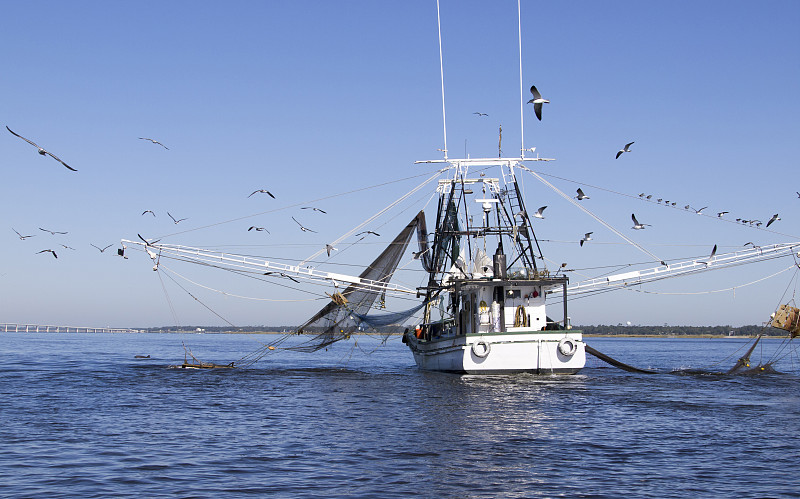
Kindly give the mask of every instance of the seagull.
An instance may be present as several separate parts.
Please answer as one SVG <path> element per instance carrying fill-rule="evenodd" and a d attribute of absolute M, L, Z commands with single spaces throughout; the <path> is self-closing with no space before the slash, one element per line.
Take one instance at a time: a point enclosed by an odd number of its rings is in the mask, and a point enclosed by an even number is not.
<path fill-rule="evenodd" d="M 698 209 L 700 210 L 695 210 L 692 208 L 695 212 L 695 213 L 699 215 L 700 214 L 701 214 L 703 210 L 707 208 L 707 206 L 705 207 Z"/>
<path fill-rule="evenodd" d="M 355 234 L 354 238 L 362 234 L 368 234 L 366 235 L 372 234 L 379 237 L 381 235 L 373 231 L 371 231 L 367 230 L 369 231 L 365 231 Z"/>
<path fill-rule="evenodd" d="M 799 199 L 800 197 L 800 192 L 796 191 L 796 193 L 798 196 Z"/>
<path fill-rule="evenodd" d="M 648 200 L 650 200 L 652 197 L 652 195 L 647 195 L 646 198 Z"/>
<path fill-rule="evenodd" d="M 35 143 L 28 139 L 19 135 L 11 130 L 8 126 L 6 126 L 7 130 L 14 135 L 24 140 L 37 148 L 40 155 L 48 155 L 55 159 L 67 168 L 72 171 L 77 171 L 77 170 L 69 166 L 56 156 L 48 151 L 42 148 Z"/>
<path fill-rule="evenodd" d="M 328 256 L 330 256 L 332 251 L 338 251 L 338 249 L 329 244 L 326 244 L 325 248 Z"/>
<path fill-rule="evenodd" d="M 159 242 L 161 240 L 149 241 L 147 240 L 137 233 L 137 235 L 144 243 L 145 241 L 146 246 L 150 246 L 151 245 Z"/>
<path fill-rule="evenodd" d="M 66 249 L 75 250 L 75 248 L 62 244 L 61 245 L 62 247 Z"/>
<path fill-rule="evenodd" d="M 643 198 L 645 195 L 645 193 L 640 193 L 639 196 L 641 198 Z"/>
<path fill-rule="evenodd" d="M 53 230 L 45 229 L 40 227 L 39 230 L 52 233 L 51 234 L 51 235 L 60 234 L 67 234 L 67 232 L 51 231 Z"/>
<path fill-rule="evenodd" d="M 584 238 L 580 240 L 580 246 L 583 246 L 584 242 L 589 241 L 592 239 L 591 236 L 593 233 L 594 232 L 590 232 L 585 234 Z"/>
<path fill-rule="evenodd" d="M 688 211 L 691 208 L 690 205 L 686 205 L 685 204 L 684 209 Z"/>
<path fill-rule="evenodd" d="M 650 224 L 642 224 L 638 222 L 635 216 L 635 214 L 632 214 L 631 217 L 633 221 L 634 225 L 632 228 L 637 230 L 641 229 L 645 229 L 646 226 L 650 226 Z"/>
<path fill-rule="evenodd" d="M 721 211 L 723 212 L 718 212 L 717 215 L 720 219 L 723 215 L 730 213 L 727 211 Z"/>
<path fill-rule="evenodd" d="M 769 221 L 768 221 L 766 226 L 769 227 L 773 222 L 781 220 L 777 213 L 773 215 Z"/>
<path fill-rule="evenodd" d="M 155 217 L 156 216 L 154 212 L 151 210 L 144 210 L 141 215 L 143 215 L 147 213 L 149 213 L 153 216 Z"/>
<path fill-rule="evenodd" d="M 250 197 L 255 194 L 258 193 L 264 193 L 268 194 L 271 198 L 275 199 L 275 197 L 272 193 L 267 190 L 263 189 L 259 189 L 259 190 L 254 191 L 247 197 Z"/>
<path fill-rule="evenodd" d="M 177 224 L 182 221 L 186 220 L 187 218 L 176 219 L 168 212 L 167 212 L 168 214 L 175 224 Z"/>
<path fill-rule="evenodd" d="M 752 242 L 748 242 L 743 245 L 744 246 L 753 245 L 751 246 L 756 247 L 754 243 Z"/>
<path fill-rule="evenodd" d="M 271 233 L 266 229 L 267 228 L 261 227 L 252 226 L 248 228 L 248 231 L 254 230 L 259 231 L 265 231 L 269 233 Z"/>
<path fill-rule="evenodd" d="M 575 197 L 579 200 L 588 199 L 590 199 L 590 197 L 585 195 L 581 188 L 578 188 L 577 190 L 577 194 L 579 194 Z"/>
<path fill-rule="evenodd" d="M 416 259 L 420 259 L 421 256 L 426 253 L 431 249 L 429 248 L 427 249 L 416 252 L 412 252 L 413 254 L 413 259 L 418 260 Z"/>
<path fill-rule="evenodd" d="M 623 148 L 616 153 L 616 155 L 615 159 L 618 159 L 622 154 L 627 152 L 631 152 L 629 148 L 634 142 L 629 142 L 631 143 L 626 144 Z"/>
<path fill-rule="evenodd" d="M 280 272 L 281 273 L 277 273 L 282 277 L 284 277 L 289 279 L 297 283 L 299 283 L 299 281 L 290 275 Z M 270 276 L 275 274 L 272 272 L 266 272 L 262 275 L 266 275 Z"/>
<path fill-rule="evenodd" d="M 101 248 L 91 243 L 89 244 L 94 247 L 100 251 L 102 253 L 107 249 L 113 245 L 111 244 L 110 244 L 103 248 Z"/>
<path fill-rule="evenodd" d="M 169 148 L 160 142 L 156 140 L 149 138 L 143 137 L 139 137 L 139 139 L 143 140 L 147 140 L 152 142 L 152 143 L 160 145 L 166 149 L 169 150 Z"/>
<path fill-rule="evenodd" d="M 705 265 L 706 267 L 710 264 L 712 263 L 714 257 L 717 250 L 717 245 L 715 244 L 710 255 L 708 259 L 703 261 L 699 261 L 696 263 L 701 263 Z"/>
<path fill-rule="evenodd" d="M 531 86 L 530 91 L 534 97 L 527 102 L 534 104 L 534 111 L 537 118 L 541 121 L 542 105 L 544 103 L 549 103 L 549 100 L 543 99 L 541 95 L 535 86 Z"/>
<path fill-rule="evenodd" d="M 485 113 L 477 112 L 471 113 L 474 114 L 478 115 L 478 117 L 482 117 L 484 116 L 488 117 L 489 115 Z"/>
<path fill-rule="evenodd" d="M 20 240 L 24 240 L 30 237 L 34 237 L 36 235 L 24 235 L 24 236 L 14 229 L 12 228 L 13 231 L 19 236 Z"/>
<path fill-rule="evenodd" d="M 657 201 L 657 203 L 661 203 L 663 199 L 664 198 L 658 198 Z"/>
<path fill-rule="evenodd" d="M 309 229 L 305 227 L 298 221 L 293 217 L 291 218 L 299 225 L 301 230 L 304 232 L 315 232 L 316 234 L 316 231 Z"/>
<path fill-rule="evenodd" d="M 47 249 L 37 252 L 37 254 L 41 253 L 50 252 L 56 259 L 58 258 L 57 255 L 54 250 L 50 249 Z"/>
<path fill-rule="evenodd" d="M 542 208 L 541 206 L 533 216 L 536 218 L 543 219 L 544 219 L 543 212 L 547 207 L 548 206 L 542 206 Z"/>
<path fill-rule="evenodd" d="M 317 211 L 322 213 L 324 214 L 328 213 L 327 212 L 321 209 L 314 207 L 301 207 L 301 209 L 312 209 L 313 211 Z"/>

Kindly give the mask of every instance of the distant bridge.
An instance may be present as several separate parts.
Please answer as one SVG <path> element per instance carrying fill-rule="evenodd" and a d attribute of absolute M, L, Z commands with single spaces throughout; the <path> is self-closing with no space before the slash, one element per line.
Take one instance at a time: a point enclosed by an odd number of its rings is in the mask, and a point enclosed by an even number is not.
<path fill-rule="evenodd" d="M 0 323 L 0 329 L 4 332 L 12 332 L 35 333 L 41 332 L 66 333 L 142 333 L 147 331 L 143 329 L 117 328 L 99 327 L 51 325 L 25 324 L 7 323 Z"/>

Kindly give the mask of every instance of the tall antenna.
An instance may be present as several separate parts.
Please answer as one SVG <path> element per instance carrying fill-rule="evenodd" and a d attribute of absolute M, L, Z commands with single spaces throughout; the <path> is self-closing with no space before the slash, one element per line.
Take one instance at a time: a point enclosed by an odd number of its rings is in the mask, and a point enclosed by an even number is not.
<path fill-rule="evenodd" d="M 443 128 L 444 142 L 443 151 L 445 161 L 447 158 L 447 145 L 446 124 L 445 105 L 444 82 L 442 54 L 441 29 L 441 25 L 439 7 L 439 0 L 437 0 L 437 19 L 439 43 L 440 72 L 441 78 L 442 107 L 443 121 Z"/>
<path fill-rule="evenodd" d="M 520 0 L 518 0 L 518 32 L 519 54 L 519 70 L 520 92 L 520 126 L 521 148 L 521 158 L 524 158 L 525 147 L 524 144 L 524 89 L 523 84 L 522 61 L 521 23 L 521 15 Z"/>

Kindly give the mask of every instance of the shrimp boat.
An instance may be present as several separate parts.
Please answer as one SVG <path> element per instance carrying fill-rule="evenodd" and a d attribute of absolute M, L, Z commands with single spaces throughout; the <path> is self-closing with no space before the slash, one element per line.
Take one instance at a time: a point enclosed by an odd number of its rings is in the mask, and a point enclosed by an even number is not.
<path fill-rule="evenodd" d="M 427 240 L 420 240 L 420 259 L 429 276 L 427 285 L 418 289 L 426 304 L 422 322 L 404 333 L 403 342 L 410 348 L 419 369 L 474 374 L 506 373 L 573 374 L 585 366 L 586 355 L 581 331 L 571 329 L 567 308 L 567 276 L 551 273 L 536 263 L 543 257 L 516 179 L 516 169 L 526 161 L 540 159 L 513 158 L 448 160 L 452 177 L 438 181 L 439 202 L 432 246 L 427 247 Z M 556 292 L 560 295 L 553 306 L 562 318 L 555 320 L 548 315 L 547 300 Z M 486 173 L 470 176 L 470 170 L 485 172 L 490 169 L 497 171 L 498 177 L 488 177 Z"/>

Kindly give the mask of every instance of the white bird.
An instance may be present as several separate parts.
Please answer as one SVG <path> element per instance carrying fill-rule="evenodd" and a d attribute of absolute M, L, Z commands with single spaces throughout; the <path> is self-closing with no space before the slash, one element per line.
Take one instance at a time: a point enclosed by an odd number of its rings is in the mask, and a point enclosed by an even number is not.
<path fill-rule="evenodd" d="M 356 234 L 353 236 L 356 237 L 360 235 L 365 234 L 369 235 L 370 234 L 380 237 L 380 234 L 377 233 L 373 231 L 368 231 L 364 231 Z"/>
<path fill-rule="evenodd" d="M 51 234 L 51 235 L 60 234 L 67 234 L 67 232 L 53 231 L 54 230 L 45 229 L 40 227 L 39 230 L 52 233 Z"/>
<path fill-rule="evenodd" d="M 703 210 L 707 208 L 707 206 L 702 208 L 701 208 L 698 210 L 694 210 L 697 215 L 701 214 Z M 692 209 L 694 209 L 693 207 Z"/>
<path fill-rule="evenodd" d="M 627 144 L 624 147 L 616 153 L 616 155 L 615 159 L 618 159 L 622 154 L 627 152 L 631 152 L 629 148 L 635 142 L 631 142 Z"/>
<path fill-rule="evenodd" d="M 52 253 L 52 254 L 56 259 L 58 258 L 57 255 L 54 250 L 50 249 L 46 249 L 38 252 L 36 253 L 43 253 L 47 252 Z"/>
<path fill-rule="evenodd" d="M 259 231 L 265 231 L 268 233 L 270 233 L 267 229 L 263 227 L 252 226 L 248 228 L 248 231 L 254 230 Z"/>
<path fill-rule="evenodd" d="M 186 220 L 187 218 L 176 219 L 176 218 L 172 216 L 169 212 L 167 212 L 169 217 L 172 219 L 175 224 L 177 224 L 182 221 Z"/>
<path fill-rule="evenodd" d="M 322 213 L 324 214 L 328 213 L 327 212 L 321 209 L 314 207 L 301 207 L 301 209 L 312 209 L 313 211 L 317 211 Z"/>
<path fill-rule="evenodd" d="M 316 234 L 316 231 L 309 229 L 305 227 L 298 221 L 292 216 L 292 219 L 299 225 L 301 230 L 304 232 L 315 232 Z"/>
<path fill-rule="evenodd" d="M 632 214 L 631 217 L 634 224 L 635 225 L 631 228 L 638 230 L 643 229 L 645 229 L 646 226 L 650 226 L 650 224 L 643 224 L 639 223 L 635 216 L 635 214 Z"/>
<path fill-rule="evenodd" d="M 152 142 L 153 143 L 161 146 L 168 150 L 169 150 L 169 148 L 160 142 L 156 140 L 149 138 L 143 137 L 139 137 L 139 139 L 143 140 L 147 140 Z"/>
<path fill-rule="evenodd" d="M 542 117 L 542 104 L 551 102 L 549 100 L 543 99 L 540 93 L 535 86 L 531 86 L 530 91 L 534 97 L 527 102 L 534 104 L 534 111 L 537 118 L 541 121 Z"/>
<path fill-rule="evenodd" d="M 532 214 L 535 218 L 544 219 L 543 212 L 547 207 L 548 206 L 543 206 L 539 208 L 536 213 Z"/>
<path fill-rule="evenodd" d="M 720 219 L 723 215 L 724 215 L 730 212 L 726 211 L 721 211 L 723 212 L 718 212 L 717 215 Z"/>
<path fill-rule="evenodd" d="M 91 243 L 89 244 L 94 247 L 100 251 L 102 253 L 107 249 L 113 245 L 111 244 L 110 244 L 103 248 L 101 248 Z"/>
<path fill-rule="evenodd" d="M 255 194 L 258 193 L 265 193 L 269 195 L 270 197 L 274 199 L 275 197 L 272 193 L 267 190 L 263 189 L 259 189 L 259 190 L 254 191 L 247 197 L 250 197 Z"/>
<path fill-rule="evenodd" d="M 591 236 L 593 233 L 594 232 L 590 232 L 585 234 L 584 238 L 580 240 L 580 246 L 583 246 L 584 242 L 592 240 Z"/>
<path fill-rule="evenodd" d="M 575 197 L 579 200 L 588 199 L 590 199 L 590 197 L 584 194 L 584 193 L 581 188 L 579 188 L 577 190 L 577 194 L 579 194 Z"/>
<path fill-rule="evenodd" d="M 773 222 L 781 220 L 781 219 L 776 212 L 767 223 L 767 227 L 769 227 Z"/>
<path fill-rule="evenodd" d="M 20 240 L 24 240 L 31 237 L 33 237 L 36 235 L 24 235 L 24 236 L 14 229 L 12 228 L 13 231 L 19 236 Z"/>
<path fill-rule="evenodd" d="M 488 117 L 489 115 L 485 113 L 477 112 L 471 113 L 474 114 L 478 115 L 478 117 L 482 117 L 484 116 Z"/>
<path fill-rule="evenodd" d="M 328 256 L 330 256 L 332 251 L 338 251 L 338 249 L 329 244 L 326 244 L 325 248 Z"/>
<path fill-rule="evenodd" d="M 68 169 L 72 171 L 78 171 L 68 165 L 63 161 L 53 154 L 39 146 L 35 143 L 28 139 L 14 132 L 6 125 L 7 130 L 14 135 L 22 139 L 30 144 L 34 146 L 38 149 L 38 153 L 43 156 L 48 155 L 59 162 Z"/>
<path fill-rule="evenodd" d="M 156 216 L 154 212 L 151 210 L 144 210 L 141 215 L 143 215 L 147 213 L 149 213 L 153 216 L 155 217 Z"/>
<path fill-rule="evenodd" d="M 710 255 L 708 259 L 703 261 L 699 261 L 696 263 L 701 263 L 705 265 L 706 267 L 710 264 L 712 263 L 714 257 L 717 250 L 717 245 L 715 244 Z"/>

